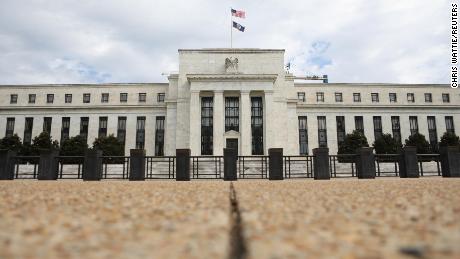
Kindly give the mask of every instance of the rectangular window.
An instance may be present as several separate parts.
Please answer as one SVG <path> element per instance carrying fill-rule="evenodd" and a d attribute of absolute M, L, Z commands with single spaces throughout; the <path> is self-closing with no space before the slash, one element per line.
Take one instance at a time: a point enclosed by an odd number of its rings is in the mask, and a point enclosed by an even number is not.
<path fill-rule="evenodd" d="M 399 116 L 393 116 L 391 117 L 392 129 L 393 137 L 397 142 L 401 143 L 401 137 L 400 124 L 400 120 Z"/>
<path fill-rule="evenodd" d="M 16 94 L 11 94 L 10 97 L 10 104 L 16 104 L 18 99 L 18 95 Z"/>
<path fill-rule="evenodd" d="M 262 97 L 251 97 L 251 120 L 252 142 L 252 155 L 264 155 L 263 138 L 263 106 Z"/>
<path fill-rule="evenodd" d="M 344 141 L 346 133 L 345 128 L 345 117 L 343 116 L 338 116 L 336 117 L 337 131 L 337 137 L 338 147 Z"/>
<path fill-rule="evenodd" d="M 89 117 L 81 117 L 80 124 L 80 136 L 81 136 L 86 140 L 87 140 L 88 134 L 89 121 Z"/>
<path fill-rule="evenodd" d="M 64 117 L 62 119 L 61 134 L 61 138 L 60 142 L 62 144 L 65 140 L 69 139 L 70 120 L 70 117 Z"/>
<path fill-rule="evenodd" d="M 327 134 L 326 117 L 324 116 L 319 116 L 317 117 L 318 123 L 318 141 L 319 147 L 327 147 Z"/>
<path fill-rule="evenodd" d="M 298 117 L 299 129 L 299 154 L 302 155 L 308 155 L 308 134 L 307 121 L 307 117 L 305 116 L 300 116 Z"/>
<path fill-rule="evenodd" d="M 239 132 L 239 98 L 237 97 L 226 97 L 225 100 L 225 132 L 232 130 Z"/>
<path fill-rule="evenodd" d="M 213 97 L 202 97 L 201 100 L 201 155 L 213 155 Z"/>
<path fill-rule="evenodd" d="M 324 92 L 317 92 L 316 94 L 317 98 L 317 102 L 324 102 Z"/>
<path fill-rule="evenodd" d="M 299 92 L 297 93 L 298 97 L 298 101 L 301 102 L 305 102 L 305 92 Z"/>
<path fill-rule="evenodd" d="M 397 97 L 396 93 L 389 93 L 389 99 L 390 103 L 396 103 L 397 101 Z"/>
<path fill-rule="evenodd" d="M 28 97 L 28 103 L 30 104 L 34 104 L 36 101 L 36 94 L 29 94 Z"/>
<path fill-rule="evenodd" d="M 409 117 L 410 127 L 410 134 L 413 135 L 417 133 L 418 133 L 418 121 L 417 116 L 411 116 Z"/>
<path fill-rule="evenodd" d="M 90 103 L 90 94 L 88 93 L 84 93 L 83 96 L 83 103 Z"/>
<path fill-rule="evenodd" d="M 364 134 L 364 129 L 363 116 L 355 116 L 355 129 L 363 134 Z"/>
<path fill-rule="evenodd" d="M 72 94 L 65 94 L 65 103 L 72 103 Z"/>
<path fill-rule="evenodd" d="M 163 116 L 158 116 L 156 117 L 155 136 L 155 156 L 164 156 L 164 132 L 165 124 L 164 126 L 165 121 L 165 117 Z"/>
<path fill-rule="evenodd" d="M 427 119 L 429 136 L 429 140 L 432 152 L 436 152 L 438 151 L 438 147 L 437 130 L 435 116 L 428 116 Z"/>
<path fill-rule="evenodd" d="M 139 98 L 138 96 L 139 102 L 146 102 L 146 93 L 139 93 Z"/>
<path fill-rule="evenodd" d="M 120 102 L 125 103 L 126 103 L 128 98 L 128 94 L 126 93 L 120 93 Z"/>
<path fill-rule="evenodd" d="M 15 118 L 7 118 L 6 131 L 5 135 L 6 137 L 10 137 L 13 136 L 14 132 L 15 120 Z"/>
<path fill-rule="evenodd" d="M 24 134 L 24 138 L 23 143 L 30 146 L 32 137 L 33 123 L 33 117 L 26 117 L 25 120 Z"/>
<path fill-rule="evenodd" d="M 109 93 L 102 93 L 101 96 L 101 103 L 108 103 L 109 101 Z"/>
<path fill-rule="evenodd" d="M 343 94 L 341 93 L 336 92 L 335 95 L 335 101 L 338 102 L 343 102 Z"/>
<path fill-rule="evenodd" d="M 407 93 L 407 101 L 410 103 L 414 103 L 415 101 L 415 97 L 414 93 Z"/>
<path fill-rule="evenodd" d="M 145 123 L 146 117 L 144 116 L 139 116 L 138 118 L 137 116 L 136 133 L 136 149 L 144 149 L 145 143 Z"/>
<path fill-rule="evenodd" d="M 371 99 L 373 103 L 378 103 L 379 101 L 379 94 L 377 93 L 371 93 Z"/>
<path fill-rule="evenodd" d="M 117 133 L 117 137 L 118 141 L 120 141 L 123 145 L 123 146 L 125 145 L 126 135 L 126 118 L 125 116 L 122 116 L 118 117 Z"/>
<path fill-rule="evenodd" d="M 47 94 L 47 103 L 53 103 L 54 101 L 54 94 Z"/>
<path fill-rule="evenodd" d="M 446 116 L 445 118 L 446 128 L 446 132 L 455 134 L 455 130 L 454 125 L 453 116 Z"/>
<path fill-rule="evenodd" d="M 374 136 L 375 140 L 377 140 L 381 138 L 383 134 L 382 125 L 382 121 L 381 116 L 374 116 L 373 118 L 374 132 Z"/>
<path fill-rule="evenodd" d="M 424 94 L 425 98 L 425 102 L 427 102 L 431 103 L 432 101 L 432 94 L 430 93 L 426 93 Z"/>
<path fill-rule="evenodd" d="M 450 101 L 450 95 L 447 93 L 443 93 L 442 95 L 442 99 L 444 103 L 449 103 Z"/>
<path fill-rule="evenodd" d="M 108 136 L 107 135 L 107 129 L 108 117 L 99 117 L 99 125 L 98 136 L 99 138 Z"/>
<path fill-rule="evenodd" d="M 52 119 L 52 117 L 44 117 L 43 126 L 43 132 L 47 132 L 50 136 L 51 135 Z"/>
<path fill-rule="evenodd" d="M 157 102 L 160 103 L 164 102 L 165 100 L 165 93 L 158 93 L 157 96 Z"/>
<path fill-rule="evenodd" d="M 361 102 L 361 94 L 359 93 L 353 93 L 353 101 L 356 102 Z"/>

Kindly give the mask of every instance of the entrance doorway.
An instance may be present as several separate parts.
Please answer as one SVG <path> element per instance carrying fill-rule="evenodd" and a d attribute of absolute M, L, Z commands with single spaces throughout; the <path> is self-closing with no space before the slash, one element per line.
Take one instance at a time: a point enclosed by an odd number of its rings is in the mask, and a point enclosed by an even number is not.
<path fill-rule="evenodd" d="M 238 155 L 238 139 L 236 138 L 229 138 L 227 139 L 226 140 L 226 148 L 232 148 L 236 150 L 236 151 Z"/>

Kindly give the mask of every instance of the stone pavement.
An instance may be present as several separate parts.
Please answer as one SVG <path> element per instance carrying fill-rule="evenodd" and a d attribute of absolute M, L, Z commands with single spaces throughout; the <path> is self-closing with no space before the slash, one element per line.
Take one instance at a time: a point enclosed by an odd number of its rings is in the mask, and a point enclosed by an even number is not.
<path fill-rule="evenodd" d="M 0 181 L 0 258 L 110 258 L 130 257 L 143 258 L 225 258 L 234 257 L 265 258 L 316 258 L 320 257 L 353 258 L 460 258 L 460 179 L 444 179 L 436 177 L 419 179 L 401 179 L 397 178 L 368 180 L 344 179 L 327 181 L 299 180 L 270 181 L 264 180 L 240 180 L 232 184 L 222 181 L 193 181 L 189 182 L 159 181 L 134 182 L 122 181 L 87 182 L 68 180 L 49 182 L 29 180 Z"/>

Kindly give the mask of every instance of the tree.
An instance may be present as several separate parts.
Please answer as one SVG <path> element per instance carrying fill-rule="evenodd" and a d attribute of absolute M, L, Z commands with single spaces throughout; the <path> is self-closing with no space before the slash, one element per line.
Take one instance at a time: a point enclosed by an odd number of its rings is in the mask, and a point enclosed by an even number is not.
<path fill-rule="evenodd" d="M 405 146 L 415 146 L 417 154 L 426 154 L 430 152 L 430 145 L 426 139 L 425 136 L 419 133 L 412 134 L 414 135 L 409 136 L 409 138 L 405 140 Z"/>
<path fill-rule="evenodd" d="M 124 156 L 124 147 L 123 143 L 118 140 L 112 133 L 111 135 L 110 135 L 106 137 L 100 137 L 96 139 L 93 143 L 93 148 L 96 149 L 102 150 L 103 156 Z M 124 159 L 108 158 L 110 159 L 108 159 L 103 160 L 108 163 L 123 163 Z"/>
<path fill-rule="evenodd" d="M 373 145 L 376 154 L 398 154 L 402 148 L 402 144 L 398 141 L 393 138 L 391 134 L 383 134 L 380 138 L 374 141 Z"/>
<path fill-rule="evenodd" d="M 339 144 L 338 153 L 338 155 L 343 154 L 356 154 L 359 148 L 364 147 L 369 147 L 369 145 L 367 139 L 363 133 L 357 130 L 354 130 L 351 134 L 347 134 L 345 137 L 343 142 Z M 346 157 L 342 157 L 338 156 L 338 161 L 344 163 L 348 163 L 354 161 L 354 159 L 352 158 Z"/>
<path fill-rule="evenodd" d="M 20 137 L 16 134 L 15 134 L 11 136 L 5 136 L 4 138 L 0 139 L 0 149 L 5 149 L 15 151 L 17 152 L 21 150 L 22 149 L 22 145 Z"/>
<path fill-rule="evenodd" d="M 87 142 L 85 138 L 79 135 L 67 139 L 61 143 L 60 151 L 60 155 L 63 156 L 84 156 L 85 150 L 89 149 L 88 148 Z M 81 163 L 83 159 L 75 158 L 65 158 L 65 162 L 68 163 Z"/>
<path fill-rule="evenodd" d="M 441 146 L 460 146 L 460 142 L 459 135 L 458 137 L 455 133 L 445 132 L 441 138 L 440 145 Z"/>
<path fill-rule="evenodd" d="M 58 150 L 59 148 L 59 144 L 57 140 L 53 141 L 51 137 L 48 132 L 42 132 L 32 140 L 32 153 L 35 155 L 39 155 L 41 149 L 54 149 Z"/>

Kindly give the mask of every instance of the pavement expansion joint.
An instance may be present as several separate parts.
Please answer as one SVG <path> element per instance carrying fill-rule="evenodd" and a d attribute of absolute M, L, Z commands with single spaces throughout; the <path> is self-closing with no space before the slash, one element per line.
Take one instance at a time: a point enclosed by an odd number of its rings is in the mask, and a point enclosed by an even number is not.
<path fill-rule="evenodd" d="M 242 259 L 247 258 L 248 250 L 246 241 L 244 237 L 242 220 L 241 213 L 239 209 L 238 201 L 237 197 L 236 192 L 232 183 L 230 183 L 230 237 L 229 239 L 230 241 L 228 257 L 230 259 Z"/>

